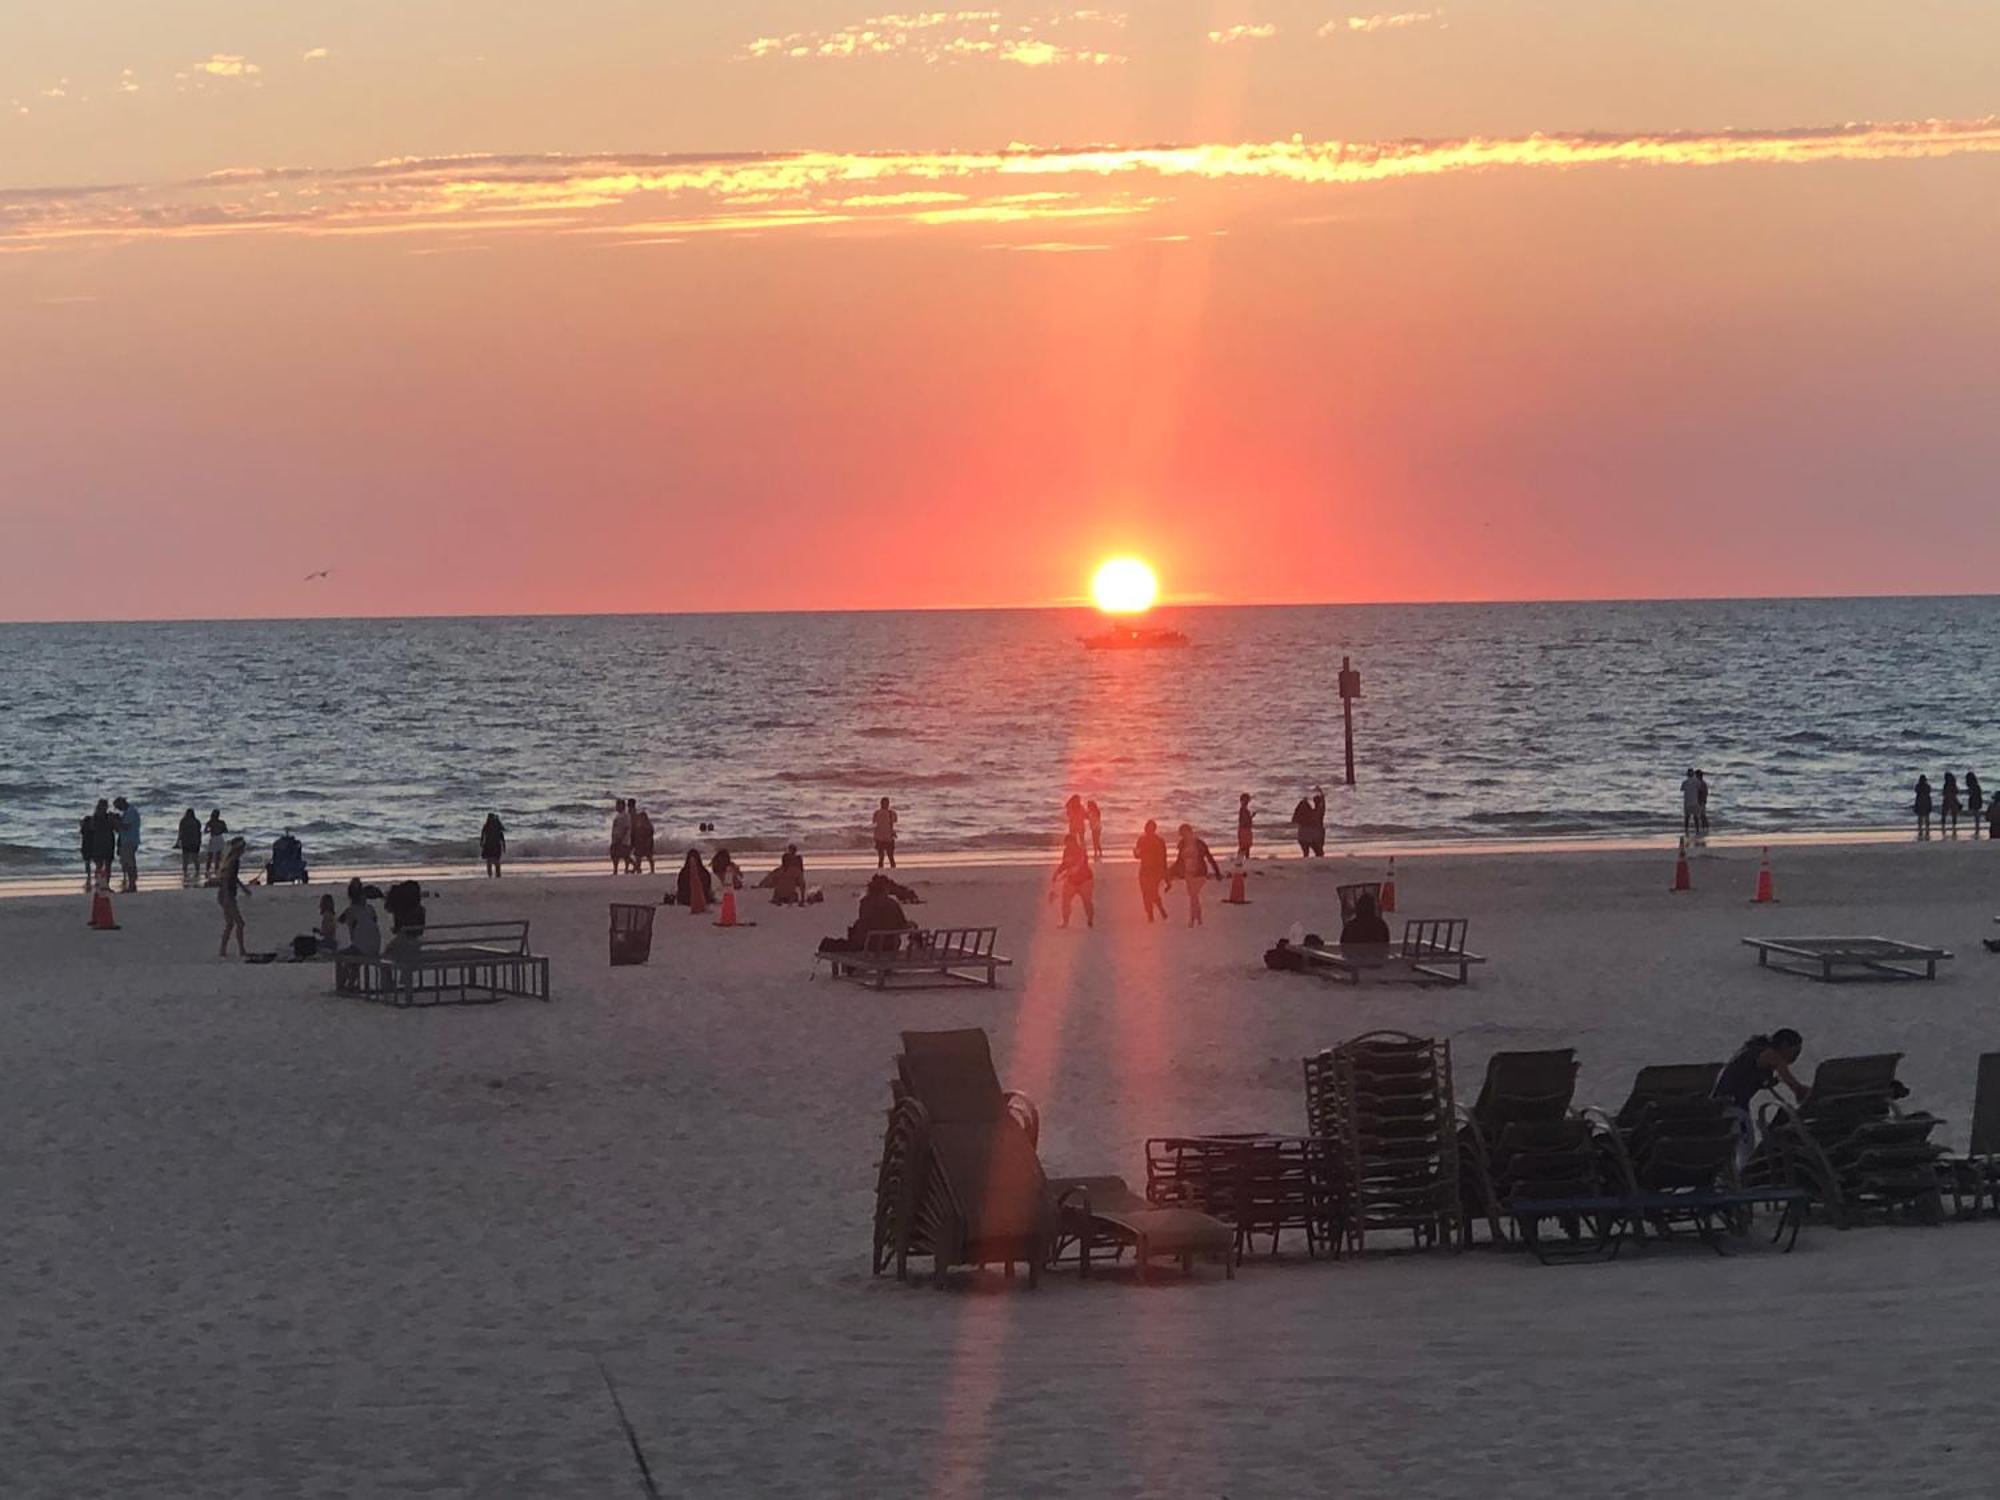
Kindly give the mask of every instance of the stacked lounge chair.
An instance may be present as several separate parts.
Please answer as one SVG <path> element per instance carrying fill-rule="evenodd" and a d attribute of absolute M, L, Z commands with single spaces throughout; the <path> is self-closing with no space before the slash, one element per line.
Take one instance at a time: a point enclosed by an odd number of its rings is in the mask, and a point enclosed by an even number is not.
<path fill-rule="evenodd" d="M 1979 1059 L 1971 1129 L 1965 1155 L 1944 1158 L 1941 1164 L 1954 1198 L 1954 1212 L 1961 1217 L 1970 1217 L 1985 1211 L 2000 1210 L 2000 1053 L 1985 1053 Z"/>
<path fill-rule="evenodd" d="M 1820 1063 L 1804 1104 L 1773 1103 L 1761 1111 L 1762 1136 L 1745 1177 L 1752 1186 L 1782 1183 L 1802 1188 L 1837 1227 L 1847 1228 L 1873 1213 L 1886 1219 L 1907 1216 L 1933 1223 L 1942 1217 L 1941 1168 L 1942 1147 L 1929 1139 L 1941 1121 L 1927 1112 L 1903 1112 L 1896 1103 L 1908 1093 L 1895 1076 L 1901 1053 L 1830 1059 Z"/>
<path fill-rule="evenodd" d="M 1571 1112 L 1578 1064 L 1572 1049 L 1494 1053 L 1478 1096 L 1471 1108 L 1461 1110 L 1460 1142 L 1464 1240 L 1471 1244 L 1475 1219 L 1485 1218 L 1493 1242 L 1505 1243 L 1512 1199 L 1536 1200 L 1600 1195 L 1602 1168 L 1589 1124 Z M 1516 1225 L 1527 1239 L 1535 1237 L 1537 1225 L 1530 1217 Z"/>
<path fill-rule="evenodd" d="M 1356 1253 L 1364 1249 L 1368 1232 L 1409 1231 L 1418 1247 L 1452 1244 L 1460 1231 L 1461 1203 L 1449 1042 L 1392 1031 L 1378 1031 L 1359 1036 L 1304 1061 L 1309 1133 L 1333 1142 L 1345 1240 Z"/>

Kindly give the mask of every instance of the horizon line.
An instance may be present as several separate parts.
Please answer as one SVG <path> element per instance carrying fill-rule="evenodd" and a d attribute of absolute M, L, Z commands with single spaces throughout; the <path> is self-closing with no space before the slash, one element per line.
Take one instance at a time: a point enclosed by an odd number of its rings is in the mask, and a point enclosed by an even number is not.
<path fill-rule="evenodd" d="M 451 621 L 751 618 L 913 614 L 1102 613 L 1085 599 L 1067 601 L 967 606 L 953 605 L 861 606 L 810 609 L 777 608 L 617 610 L 553 610 L 488 613 L 453 611 L 309 615 L 137 616 L 116 618 L 38 617 L 0 619 L 0 629 L 54 626 L 363 623 L 404 620 Z M 1450 608 L 1654 604 L 1899 602 L 1985 600 L 2000 598 L 1998 590 L 1986 592 L 1911 592 L 1744 595 L 1659 595 L 1369 600 L 1264 600 L 1227 602 L 1203 598 L 1163 601 L 1154 611 Z"/>

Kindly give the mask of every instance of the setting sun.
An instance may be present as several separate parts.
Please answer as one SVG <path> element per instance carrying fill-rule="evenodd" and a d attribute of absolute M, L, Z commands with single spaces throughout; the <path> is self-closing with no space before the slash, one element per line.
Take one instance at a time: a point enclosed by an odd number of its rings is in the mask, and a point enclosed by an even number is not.
<path fill-rule="evenodd" d="M 1140 614 L 1151 608 L 1158 598 L 1158 581 L 1153 569 L 1144 561 L 1134 558 L 1116 558 L 1107 561 L 1098 568 L 1092 580 L 1092 597 L 1097 607 L 1106 614 Z"/>

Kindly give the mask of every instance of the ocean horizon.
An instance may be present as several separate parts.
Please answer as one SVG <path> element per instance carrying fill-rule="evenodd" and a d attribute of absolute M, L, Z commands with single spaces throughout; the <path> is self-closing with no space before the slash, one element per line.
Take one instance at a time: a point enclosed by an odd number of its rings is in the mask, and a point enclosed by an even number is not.
<path fill-rule="evenodd" d="M 1155 614 L 1192 638 L 1185 650 L 1094 653 L 1079 643 L 1099 617 L 1085 609 L 74 623 L 0 625 L 0 876 L 52 876 L 76 866 L 76 823 L 99 796 L 127 795 L 146 816 L 145 865 L 166 864 L 181 809 L 216 809 L 257 848 L 289 829 L 316 864 L 390 867 L 472 862 L 480 820 L 498 811 L 515 857 L 560 863 L 594 858 L 604 847 L 614 797 L 637 797 L 652 813 L 663 853 L 696 843 L 757 853 L 796 841 L 810 853 L 861 849 L 875 798 L 893 798 L 907 850 L 952 856 L 1052 848 L 1071 791 L 1102 803 L 1108 850 L 1123 852 L 1143 818 L 1194 822 L 1219 846 L 1233 841 L 1236 794 L 1252 792 L 1264 847 L 1288 843 L 1291 806 L 1317 784 L 1326 787 L 1332 847 L 1628 839 L 1677 833 L 1681 774 L 1704 768 L 1719 836 L 1881 831 L 1904 824 L 1915 775 L 1978 770 L 2000 733 L 1984 674 L 2000 654 L 2000 598 L 1943 596 L 1494 604 L 1173 606 Z M 1337 673 L 1344 655 L 1364 674 L 1355 720 L 1358 786 L 1344 787 Z"/>

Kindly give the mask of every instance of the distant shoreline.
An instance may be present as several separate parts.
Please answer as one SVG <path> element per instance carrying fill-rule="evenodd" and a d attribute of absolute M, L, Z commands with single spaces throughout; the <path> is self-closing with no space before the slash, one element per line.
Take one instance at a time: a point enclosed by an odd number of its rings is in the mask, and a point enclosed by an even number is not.
<path fill-rule="evenodd" d="M 1504 839 L 1361 840 L 1329 845 L 1329 857 L 1314 864 L 1331 865 L 1353 857 L 1375 860 L 1672 851 L 1679 845 L 1679 834 L 1646 834 Z M 1694 855 L 1764 847 L 1863 847 L 1919 842 L 1908 827 L 1878 827 L 1716 835 Z M 436 881 L 484 880 L 483 868 L 470 846 L 465 862 L 315 863 L 307 850 L 314 886 L 333 886 L 355 876 L 376 880 L 406 878 Z M 1052 864 L 1059 847 L 1054 841 L 1045 849 L 899 850 L 899 868 L 905 871 L 1011 869 Z M 657 872 L 641 876 L 613 875 L 604 859 L 519 859 L 506 862 L 509 873 L 523 877 L 673 880 L 681 859 L 678 851 L 659 857 Z M 37 873 L 0 877 L 0 899 L 83 894 L 80 869 L 77 873 Z M 810 873 L 869 874 L 876 868 L 873 850 L 806 851 Z M 208 889 L 181 885 L 171 865 L 141 866 L 141 893 Z M 1290 837 L 1259 841 L 1255 863 L 1303 864 Z M 762 852 L 747 855 L 744 862 L 753 879 L 776 859 Z M 1106 866 L 1132 864 L 1125 850 L 1107 848 Z M 727 839 L 702 838 L 696 844 L 706 852 L 731 844 Z M 1933 843 L 1972 843 L 1969 833 L 1956 839 L 1934 838 Z M 1219 858 L 1230 852 L 1214 842 Z"/>

